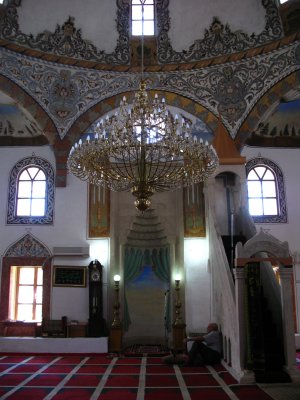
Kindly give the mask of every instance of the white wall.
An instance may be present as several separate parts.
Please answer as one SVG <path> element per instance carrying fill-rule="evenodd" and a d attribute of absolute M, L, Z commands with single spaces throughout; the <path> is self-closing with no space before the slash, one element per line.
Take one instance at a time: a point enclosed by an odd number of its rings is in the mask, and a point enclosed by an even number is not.
<path fill-rule="evenodd" d="M 40 240 L 52 251 L 53 246 L 80 246 L 89 244 L 91 248 L 91 257 L 86 259 L 78 258 L 55 258 L 53 263 L 57 265 L 80 265 L 87 266 L 91 260 L 97 258 L 104 266 L 104 313 L 109 317 L 111 312 L 110 297 L 113 273 L 122 271 L 120 255 L 120 245 L 125 241 L 135 215 L 132 196 L 128 193 L 113 194 L 112 199 L 113 214 L 111 223 L 112 239 L 92 240 L 87 239 L 87 184 L 68 174 L 67 184 L 66 188 L 55 188 L 55 211 L 54 224 L 50 226 L 36 226 L 6 225 L 7 196 L 9 173 L 17 161 L 34 153 L 50 162 L 55 169 L 53 152 L 49 146 L 37 147 L 26 147 L 0 148 L 1 169 L 0 180 L 1 189 L 0 196 L 0 253 L 2 257 L 8 247 L 29 232 Z M 182 235 L 182 199 L 180 191 L 153 195 L 153 205 L 165 229 L 166 235 L 174 247 L 174 255 L 171 269 L 184 271 L 185 277 L 184 283 L 186 296 L 182 312 L 186 314 L 186 322 L 190 331 L 204 330 L 210 317 L 210 276 L 207 266 L 206 239 L 195 240 L 187 239 L 183 242 Z M 300 200 L 299 170 L 300 166 L 299 149 L 266 149 L 245 147 L 242 154 L 249 159 L 260 154 L 276 163 L 283 170 L 286 192 L 288 223 L 280 224 L 261 224 L 256 227 L 266 229 L 281 241 L 288 241 L 291 252 L 300 254 L 300 241 L 299 237 L 300 215 L 299 205 Z M 84 320 L 88 319 L 88 288 L 60 288 L 54 287 L 51 308 L 53 318 L 66 314 L 72 319 Z M 300 263 L 295 267 L 295 275 L 298 315 L 300 308 Z M 298 332 L 300 330 L 298 317 Z"/>
<path fill-rule="evenodd" d="M 300 187 L 300 164 L 299 149 L 265 148 L 245 147 L 242 154 L 247 157 L 247 160 L 260 156 L 264 158 L 268 158 L 279 166 L 283 172 L 284 178 L 287 213 L 288 222 L 275 224 L 274 223 L 264 224 L 256 224 L 257 230 L 261 228 L 265 229 L 271 234 L 281 241 L 288 241 L 290 252 L 294 256 L 296 262 L 294 268 L 295 297 L 297 316 L 297 331 L 300 332 L 300 266 L 299 262 L 300 246 Z"/>
<path fill-rule="evenodd" d="M 173 0 L 169 2 L 170 22 L 170 29 L 169 34 L 173 48 L 177 51 L 181 51 L 188 48 L 197 39 L 202 39 L 204 36 L 205 29 L 209 29 L 214 16 L 218 17 L 224 25 L 228 23 L 232 31 L 241 30 L 249 34 L 255 33 L 259 33 L 264 29 L 265 23 L 265 10 L 262 4 L 261 0 L 242 0 L 238 1 L 232 0 L 228 1 L 220 0 L 201 0 L 201 6 L 199 6 L 199 0 Z"/>
<path fill-rule="evenodd" d="M 108 0 L 71 0 L 38 0 L 27 0 L 22 2 L 21 7 L 18 8 L 19 21 L 19 26 L 21 31 L 27 34 L 31 33 L 34 35 L 46 31 L 54 32 L 58 23 L 61 27 L 67 21 L 70 15 L 75 18 L 75 27 L 81 30 L 81 35 L 84 40 L 90 40 L 94 46 L 109 53 L 113 51 L 117 44 L 118 33 L 116 29 L 111 29 L 116 26 L 117 10 L 116 1 Z"/>
<path fill-rule="evenodd" d="M 270 233 L 280 240 L 283 241 L 288 241 L 291 252 L 300 251 L 300 238 L 299 234 L 300 216 L 300 178 L 299 174 L 300 164 L 299 149 L 286 149 L 245 147 L 243 150 L 243 155 L 246 156 L 247 160 L 258 157 L 259 153 L 264 158 L 268 158 L 279 166 L 283 172 L 284 178 L 288 222 L 275 224 L 274 223 L 262 224 L 256 224 L 258 231 L 261 227 L 264 229 L 268 229 Z"/>
<path fill-rule="evenodd" d="M 9 175 L 16 162 L 34 153 L 50 162 L 55 170 L 55 160 L 50 146 L 38 147 L 26 147 L 0 148 L 1 169 L 0 180 L 0 230 L 1 234 L 0 247 L 0 255 L 3 256 L 8 247 L 29 232 L 48 247 L 52 253 L 53 246 L 81 246 L 90 245 L 90 258 L 72 257 L 56 257 L 52 260 L 54 265 L 88 266 L 91 260 L 97 258 L 105 268 L 103 278 L 104 316 L 109 319 L 112 313 L 113 291 L 113 274 L 118 273 L 123 274 L 123 268 L 120 250 L 122 244 L 126 243 L 126 238 L 136 214 L 135 208 L 133 204 L 134 198 L 130 193 L 112 194 L 111 239 L 87 240 L 87 213 L 88 197 L 87 184 L 68 174 L 66 188 L 55 188 L 55 209 L 54 224 L 49 226 L 6 225 L 7 196 Z M 186 317 L 189 330 L 205 330 L 210 317 L 210 276 L 207 270 L 207 243 L 206 239 L 197 240 L 193 239 L 183 241 L 182 191 L 153 195 L 152 202 L 172 249 L 171 263 L 172 273 L 171 289 L 174 288 L 174 274 L 179 271 L 184 277 L 182 295 L 182 317 Z M 51 318 L 58 318 L 63 315 L 67 315 L 71 319 L 86 321 L 88 317 L 88 288 L 52 287 Z M 184 296 L 184 285 L 186 296 L 186 308 Z M 175 297 L 174 289 L 170 295 Z M 119 287 L 122 291 L 122 280 Z"/>
<path fill-rule="evenodd" d="M 111 52 L 116 48 L 118 35 L 116 29 L 111 30 L 111 26 L 116 26 L 117 10 L 116 1 L 108 0 L 84 0 L 51 0 L 25 0 L 18 9 L 20 31 L 35 35 L 46 30 L 54 32 L 58 23 L 61 27 L 70 16 L 75 17 L 75 27 L 81 30 L 82 38 L 89 40 L 99 49 Z M 170 21 L 171 21 L 169 34 L 172 45 L 177 52 L 188 48 L 195 40 L 204 38 L 205 29 L 209 29 L 214 16 L 219 17 L 224 25 L 228 23 L 232 31 L 241 30 L 249 34 L 261 32 L 265 26 L 265 10 L 260 0 L 227 0 L 201 0 L 201 7 L 199 7 L 199 0 L 171 0 L 169 4 Z"/>
<path fill-rule="evenodd" d="M 185 306 L 186 318 L 187 332 L 206 332 L 206 328 L 211 319 L 211 276 L 208 270 L 208 242 L 207 238 L 195 239 L 186 239 L 184 241 L 184 255 L 185 277 Z"/>
<path fill-rule="evenodd" d="M 8 248 L 26 234 L 29 233 L 40 241 L 51 250 L 56 246 L 72 246 L 77 247 L 90 245 L 90 258 L 74 257 L 54 257 L 52 263 L 56 265 L 88 266 L 91 260 L 97 258 L 104 267 L 103 279 L 104 283 L 103 291 L 104 309 L 104 315 L 107 316 L 107 286 L 109 266 L 109 239 L 87 240 L 87 184 L 70 175 L 69 174 L 66 188 L 55 188 L 55 202 L 54 221 L 53 225 L 43 226 L 15 225 L 6 225 L 7 197 L 10 171 L 18 161 L 33 154 L 48 160 L 55 171 L 55 162 L 53 152 L 49 146 L 42 147 L 26 147 L 0 148 L 1 169 L 0 180 L 0 234 L 0 255 L 3 256 Z M 88 288 L 68 288 L 52 287 L 51 318 L 58 318 L 65 314 L 70 318 L 85 322 L 88 318 Z"/>

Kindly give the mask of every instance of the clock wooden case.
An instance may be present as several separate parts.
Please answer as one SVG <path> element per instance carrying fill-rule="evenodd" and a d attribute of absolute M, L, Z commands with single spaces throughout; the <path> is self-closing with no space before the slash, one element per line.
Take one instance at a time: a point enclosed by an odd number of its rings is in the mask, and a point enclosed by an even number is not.
<path fill-rule="evenodd" d="M 88 267 L 89 274 L 89 318 L 88 333 L 90 337 L 100 337 L 108 335 L 107 334 L 106 320 L 103 317 L 103 284 L 102 279 L 103 271 L 103 267 L 98 260 L 95 260 L 90 263 Z"/>

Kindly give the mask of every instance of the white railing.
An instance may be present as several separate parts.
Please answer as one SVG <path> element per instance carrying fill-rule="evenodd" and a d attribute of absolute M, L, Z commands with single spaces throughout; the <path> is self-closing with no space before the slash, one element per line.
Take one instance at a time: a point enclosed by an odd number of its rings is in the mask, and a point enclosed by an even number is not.
<path fill-rule="evenodd" d="M 208 215 L 207 215 L 209 240 L 210 246 L 209 255 L 212 277 L 212 297 L 213 301 L 212 308 L 212 318 L 218 323 L 221 328 L 223 336 L 223 353 L 225 361 L 231 364 L 234 359 L 238 354 L 237 336 L 236 315 L 235 292 L 233 277 L 229 265 L 221 237 L 217 231 L 215 214 L 212 206 L 208 204 Z"/>

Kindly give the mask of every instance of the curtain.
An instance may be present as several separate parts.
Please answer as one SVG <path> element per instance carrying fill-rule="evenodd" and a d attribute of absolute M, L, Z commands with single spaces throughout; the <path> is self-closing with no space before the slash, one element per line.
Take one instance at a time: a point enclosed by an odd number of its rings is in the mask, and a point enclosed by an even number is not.
<path fill-rule="evenodd" d="M 154 266 L 153 270 L 155 274 L 160 280 L 169 284 L 170 282 L 170 250 L 168 246 L 167 248 L 155 249 L 152 252 L 152 261 Z M 165 314 L 165 329 L 169 332 L 171 328 L 170 301 L 170 295 L 166 295 Z"/>
<path fill-rule="evenodd" d="M 143 264 L 143 254 L 142 250 L 134 248 L 125 248 L 124 269 L 124 285 L 134 279 L 139 273 Z M 127 331 L 131 323 L 130 315 L 126 295 L 126 291 L 124 291 L 124 320 L 123 322 L 124 330 Z"/>
<path fill-rule="evenodd" d="M 153 265 L 153 271 L 160 280 L 169 284 L 170 282 L 170 252 L 169 247 L 149 250 L 149 249 L 143 250 L 136 248 L 127 248 L 125 249 L 124 266 L 124 282 L 125 284 L 131 281 L 140 273 L 141 269 L 144 265 Z M 124 320 L 123 322 L 124 330 L 127 331 L 131 323 L 130 314 L 125 291 L 124 298 Z M 167 331 L 170 331 L 171 324 L 170 315 L 170 296 L 166 296 L 165 315 L 165 327 Z"/>

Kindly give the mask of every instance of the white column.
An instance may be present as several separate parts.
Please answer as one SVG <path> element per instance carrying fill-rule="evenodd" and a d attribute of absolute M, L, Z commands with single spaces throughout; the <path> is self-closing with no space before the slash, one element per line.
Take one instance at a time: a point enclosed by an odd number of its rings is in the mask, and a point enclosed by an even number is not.
<path fill-rule="evenodd" d="M 255 382 L 254 372 L 249 370 L 245 369 L 246 340 L 246 333 L 245 310 L 245 280 L 244 267 L 238 268 L 237 267 L 232 271 L 234 271 L 235 281 L 235 290 L 236 312 L 237 341 L 236 361 L 232 357 L 232 364 L 233 368 L 237 371 L 239 375 L 238 379 L 240 383 L 251 383 Z M 235 340 L 231 340 L 232 345 Z M 231 351 L 234 351 L 233 347 Z"/>
<path fill-rule="evenodd" d="M 245 283 L 244 268 L 234 268 L 233 272 L 235 277 L 235 290 L 236 312 L 237 339 L 237 347 L 238 347 L 237 351 L 238 359 L 236 360 L 237 364 L 237 368 L 241 373 L 245 368 L 245 317 L 244 319 L 245 311 L 244 299 L 245 297 Z"/>

